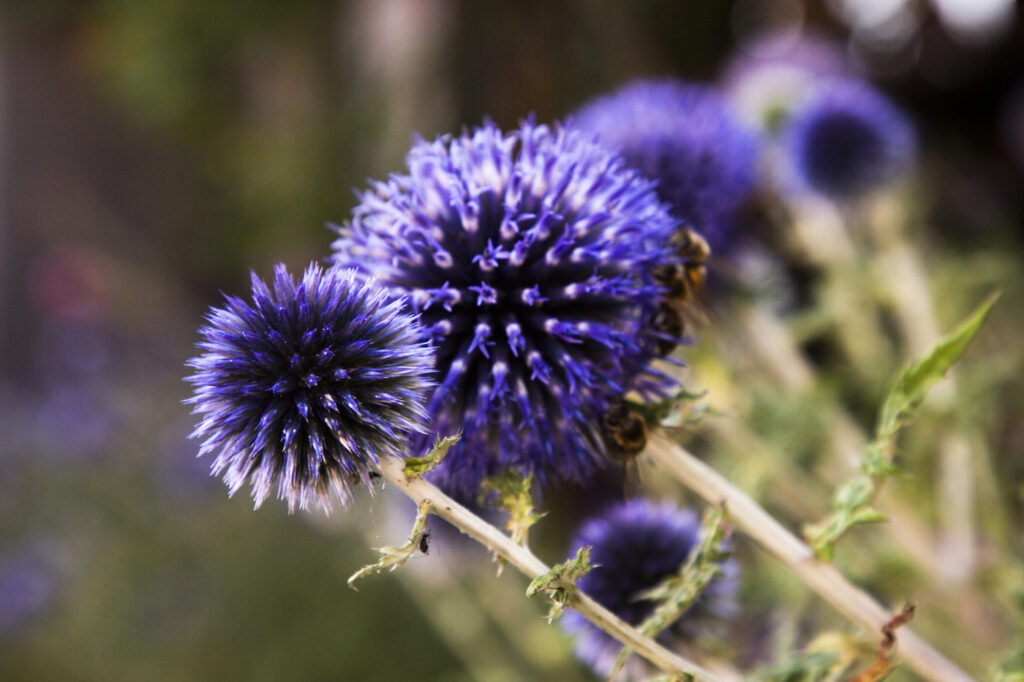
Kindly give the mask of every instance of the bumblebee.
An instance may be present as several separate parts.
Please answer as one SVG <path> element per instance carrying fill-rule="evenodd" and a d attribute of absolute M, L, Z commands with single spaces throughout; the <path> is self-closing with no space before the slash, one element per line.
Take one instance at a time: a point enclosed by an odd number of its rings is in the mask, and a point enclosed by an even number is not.
<path fill-rule="evenodd" d="M 685 322 L 683 313 L 679 306 L 669 301 L 662 301 L 653 319 L 652 325 L 655 331 L 659 332 L 675 339 L 681 339 L 685 330 Z M 663 338 L 658 338 L 656 348 L 658 354 L 664 356 L 671 354 L 678 344 L 676 341 Z"/>
<path fill-rule="evenodd" d="M 707 262 L 712 253 L 705 239 L 693 229 L 684 228 L 672 235 L 671 244 L 681 262 L 659 266 L 653 269 L 652 274 L 656 282 L 667 290 L 652 321 L 652 327 L 657 331 L 678 339 L 684 335 L 686 313 L 694 303 L 697 295 L 705 281 L 707 273 Z M 678 344 L 664 339 L 659 339 L 657 343 L 657 352 L 661 355 L 668 356 Z"/>
<path fill-rule="evenodd" d="M 656 267 L 653 274 L 656 281 L 667 289 L 667 296 L 683 306 L 688 305 L 695 297 L 705 282 L 707 271 L 706 265 L 711 255 L 710 249 L 705 239 L 693 229 L 683 228 L 673 235 L 671 242 L 676 254 L 683 262 Z"/>
<path fill-rule="evenodd" d="M 638 412 L 630 407 L 625 401 L 619 400 L 611 405 L 602 417 L 601 424 L 601 431 L 607 453 L 610 459 L 617 462 L 626 463 L 633 461 L 645 448 L 647 441 L 647 428 L 645 420 Z"/>

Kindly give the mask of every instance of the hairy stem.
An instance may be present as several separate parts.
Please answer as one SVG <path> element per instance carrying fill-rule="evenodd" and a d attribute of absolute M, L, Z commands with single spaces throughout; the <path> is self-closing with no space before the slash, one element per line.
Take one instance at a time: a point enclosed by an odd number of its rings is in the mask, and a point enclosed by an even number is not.
<path fill-rule="evenodd" d="M 431 512 L 441 517 L 503 559 L 532 580 L 551 570 L 525 546 L 515 543 L 506 535 L 452 499 L 435 486 L 422 478 L 409 478 L 404 474 L 402 460 L 384 457 L 378 466 L 383 477 L 416 502 L 429 504 Z M 697 681 L 718 682 L 718 677 L 701 666 L 670 651 L 650 638 L 644 636 L 633 627 L 583 593 L 576 590 L 570 601 L 571 607 L 604 631 L 645 658 L 662 671 L 670 674 L 687 673 Z"/>
<path fill-rule="evenodd" d="M 709 503 L 724 505 L 734 524 L 781 561 L 807 585 L 846 617 L 873 634 L 880 633 L 891 617 L 890 612 L 875 601 L 872 597 L 849 582 L 834 565 L 818 560 L 810 548 L 778 522 L 745 493 L 687 451 L 661 434 L 652 434 L 645 453 Z M 922 677 L 933 682 L 971 682 L 972 678 L 909 629 L 900 629 L 898 649 L 903 661 Z"/>

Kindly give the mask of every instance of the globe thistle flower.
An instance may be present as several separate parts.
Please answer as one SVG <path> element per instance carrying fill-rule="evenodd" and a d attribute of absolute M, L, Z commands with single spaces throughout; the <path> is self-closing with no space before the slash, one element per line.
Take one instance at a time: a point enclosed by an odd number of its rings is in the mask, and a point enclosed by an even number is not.
<path fill-rule="evenodd" d="M 187 400 L 203 418 L 191 436 L 203 439 L 199 454 L 218 453 L 212 465 L 213 474 L 222 475 L 232 495 L 248 480 L 258 508 L 276 483 L 278 498 L 304 509 L 314 500 L 327 510 L 330 489 L 347 502 L 353 482 L 369 483 L 372 468 L 382 456 L 402 456 L 408 433 L 424 431 L 425 404 L 431 362 L 430 347 L 422 341 L 416 318 L 403 311 L 404 301 L 391 299 L 384 289 L 349 272 L 310 266 L 296 284 L 283 265 L 276 266 L 272 289 L 252 273 L 252 305 L 228 295 L 225 307 L 212 309 L 200 331 L 205 340 L 197 345 L 205 352 L 188 363 L 197 372 L 186 379 L 195 385 L 195 396 Z"/>
<path fill-rule="evenodd" d="M 834 80 L 823 84 L 793 114 L 783 130 L 783 147 L 792 181 L 798 188 L 822 194 L 834 199 L 852 199 L 876 189 L 894 179 L 912 164 L 915 148 L 913 129 L 906 117 L 882 95 L 866 84 L 858 81 Z"/>
<path fill-rule="evenodd" d="M 701 233 L 715 252 L 728 248 L 736 210 L 752 191 L 756 180 L 758 145 L 755 135 L 740 122 L 722 98 L 710 88 L 671 80 L 640 80 L 627 85 L 611 95 L 601 97 L 584 106 L 575 116 L 575 124 L 581 129 L 595 134 L 600 142 L 620 152 L 629 164 L 647 177 L 657 181 L 659 198 L 669 204 L 674 214 Z"/>
<path fill-rule="evenodd" d="M 662 394 L 674 382 L 648 366 L 658 335 L 645 329 L 656 311 L 660 291 L 649 272 L 654 263 L 674 262 L 668 243 L 678 224 L 658 201 L 652 184 L 624 166 L 621 160 L 577 131 L 525 122 L 510 135 L 489 124 L 460 136 L 417 143 L 407 156 L 408 174 L 394 175 L 361 195 L 361 202 L 333 245 L 336 265 L 359 268 L 408 300 L 437 349 L 435 367 L 439 384 L 428 405 L 436 434 L 464 433 L 434 474 L 434 481 L 465 500 L 475 496 L 481 478 L 510 469 L 529 474 L 541 488 L 553 481 L 584 480 L 601 464 L 604 447 L 597 428 L 602 411 L 626 390 L 634 389 L 647 396 Z M 425 447 L 433 436 L 418 440 Z"/>
<path fill-rule="evenodd" d="M 618 504 L 582 525 L 571 545 L 570 556 L 574 556 L 578 548 L 588 545 L 592 548 L 590 558 L 594 568 L 577 582 L 581 590 L 631 625 L 639 625 L 654 611 L 655 603 L 638 596 L 678 572 L 700 541 L 700 522 L 695 512 L 679 508 L 670 502 L 656 503 L 649 500 L 639 499 Z M 731 596 L 736 591 L 738 570 L 734 562 L 728 560 L 722 567 L 723 575 L 713 580 L 691 608 L 671 627 L 663 632 L 659 639 L 692 636 L 716 620 L 733 616 L 737 607 Z M 566 630 L 577 637 L 576 656 L 605 678 L 610 674 L 622 645 L 576 612 L 568 612 L 561 621 Z M 643 664 L 634 658 L 625 669 L 626 678 L 638 678 L 644 675 Z"/>
<path fill-rule="evenodd" d="M 841 46 L 825 38 L 811 34 L 784 31 L 768 34 L 740 47 L 727 65 L 720 80 L 723 90 L 741 118 L 759 130 L 775 134 L 795 105 L 823 79 L 850 77 L 853 72 L 851 63 Z"/>

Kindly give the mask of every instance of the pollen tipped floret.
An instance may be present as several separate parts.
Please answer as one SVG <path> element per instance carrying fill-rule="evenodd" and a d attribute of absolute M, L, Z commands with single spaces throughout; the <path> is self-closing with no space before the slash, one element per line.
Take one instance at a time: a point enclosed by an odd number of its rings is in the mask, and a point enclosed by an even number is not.
<path fill-rule="evenodd" d="M 249 481 L 257 508 L 276 486 L 277 497 L 288 501 L 289 510 L 316 502 L 326 510 L 331 489 L 345 502 L 355 482 L 369 483 L 372 467 L 381 457 L 405 454 L 408 434 L 425 431 L 425 398 L 430 389 L 431 349 L 422 341 L 417 320 L 382 288 L 348 270 L 324 270 L 312 264 L 297 283 L 281 264 L 276 266 L 272 288 L 252 274 L 252 304 L 228 295 L 224 307 L 212 309 L 201 329 L 203 354 L 188 363 L 197 372 L 188 378 L 196 392 L 189 401 L 203 418 L 191 436 L 203 439 L 199 454 L 216 453 L 211 472 L 222 475 L 232 494 Z"/>
<path fill-rule="evenodd" d="M 756 135 L 740 121 L 723 98 L 710 88 L 672 80 L 642 80 L 628 84 L 610 95 L 595 99 L 576 114 L 575 125 L 596 135 L 600 142 L 620 152 L 631 166 L 658 183 L 657 193 L 671 208 L 674 214 L 702 234 L 715 252 L 727 252 L 737 209 L 753 190 L 756 180 L 758 145 Z"/>
<path fill-rule="evenodd" d="M 490 124 L 457 137 L 417 143 L 407 157 L 409 174 L 395 175 L 364 193 L 352 219 L 334 245 L 337 266 L 359 268 L 407 299 L 435 345 L 437 387 L 429 404 L 436 434 L 464 433 L 435 474 L 436 481 L 463 498 L 474 497 L 480 478 L 507 469 L 533 474 L 541 486 L 556 480 L 584 480 L 600 465 L 604 447 L 596 426 L 603 410 L 627 389 L 656 396 L 673 384 L 669 378 L 648 367 L 656 340 L 646 329 L 657 308 L 660 290 L 648 272 L 654 264 L 673 261 L 668 239 L 678 226 L 658 200 L 651 183 L 625 167 L 619 158 L 576 131 L 526 122 L 509 135 Z"/>
<path fill-rule="evenodd" d="M 695 512 L 679 508 L 670 502 L 657 503 L 640 499 L 619 504 L 582 525 L 571 545 L 570 556 L 574 556 L 578 548 L 589 545 L 592 549 L 590 558 L 594 568 L 577 582 L 579 588 L 628 623 L 638 625 L 654 611 L 655 603 L 638 597 L 678 572 L 700 540 L 700 523 Z M 737 586 L 737 568 L 731 560 L 722 565 L 722 575 L 714 579 L 696 602 L 660 639 L 693 635 L 705 626 L 734 614 L 736 607 L 733 596 Z M 576 612 L 569 612 L 562 618 L 563 628 L 577 636 L 576 655 L 602 676 L 609 676 L 622 645 Z M 627 677 L 642 677 L 642 666 L 635 658 L 625 672 Z"/>
<path fill-rule="evenodd" d="M 786 155 L 796 186 L 837 199 L 852 199 L 881 187 L 909 168 L 914 158 L 915 144 L 913 129 L 906 117 L 886 98 L 866 83 L 850 80 L 834 80 L 823 83 L 790 117 L 783 132 Z"/>

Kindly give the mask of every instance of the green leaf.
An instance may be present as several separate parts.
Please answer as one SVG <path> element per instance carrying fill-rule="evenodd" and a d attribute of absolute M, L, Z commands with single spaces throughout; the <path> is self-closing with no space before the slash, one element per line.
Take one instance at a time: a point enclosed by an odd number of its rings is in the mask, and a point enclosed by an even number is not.
<path fill-rule="evenodd" d="M 1012 671 L 999 671 L 999 675 L 995 678 L 995 682 L 1024 682 L 1024 672 Z"/>
<path fill-rule="evenodd" d="M 421 550 L 421 544 L 426 533 L 426 526 L 430 511 L 430 503 L 425 501 L 420 503 L 411 533 L 405 544 L 400 547 L 382 547 L 378 549 L 380 557 L 376 563 L 365 566 L 349 577 L 347 582 L 350 588 L 355 589 L 355 582 L 368 575 L 386 570 L 393 571 L 403 564 L 417 552 Z"/>
<path fill-rule="evenodd" d="M 996 682 L 1024 682 L 1024 645 L 1019 645 L 1018 648 L 1011 652 L 1007 659 L 1003 662 L 999 669 Z"/>
<path fill-rule="evenodd" d="M 508 514 L 506 528 L 515 543 L 526 545 L 529 529 L 545 515 L 535 510 L 531 494 L 532 480 L 532 473 L 524 477 L 513 471 L 507 470 L 499 474 L 485 478 L 481 484 L 481 492 L 478 501 L 482 504 L 493 504 Z"/>
<path fill-rule="evenodd" d="M 674 395 L 659 401 L 643 402 L 632 400 L 625 401 L 630 408 L 642 416 L 649 427 L 654 428 L 664 425 L 676 425 L 683 420 L 687 423 L 695 422 L 714 410 L 704 403 L 696 404 L 707 396 L 708 391 L 691 392 L 681 388 Z"/>
<path fill-rule="evenodd" d="M 419 478 L 439 465 L 451 447 L 461 439 L 461 432 L 455 435 L 442 438 L 438 437 L 432 449 L 423 457 L 410 457 L 405 459 L 403 471 L 407 478 L 412 479 Z"/>
<path fill-rule="evenodd" d="M 817 557 L 830 561 L 834 555 L 834 545 L 854 526 L 885 521 L 884 515 L 869 506 L 883 480 L 899 471 L 893 464 L 897 435 L 923 401 L 928 390 L 945 375 L 959 359 L 981 327 L 998 297 L 994 293 L 980 305 L 952 332 L 942 339 L 926 357 L 910 364 L 901 372 L 887 394 L 880 411 L 875 438 L 867 447 L 861 467 L 864 474 L 838 488 L 834 497 L 832 513 L 819 523 L 804 525 L 804 535 Z"/>
<path fill-rule="evenodd" d="M 945 376 L 949 370 L 959 359 L 982 326 L 999 296 L 997 292 L 990 296 L 980 305 L 952 332 L 941 340 L 926 357 L 911 364 L 903 370 L 887 394 L 880 413 L 877 429 L 877 440 L 883 440 L 895 435 L 913 412 L 921 403 L 930 387 Z"/>
<path fill-rule="evenodd" d="M 546 619 L 550 623 L 562 614 L 569 603 L 576 589 L 576 582 L 594 568 L 590 562 L 591 546 L 584 546 L 579 548 L 575 557 L 555 566 L 548 572 L 534 579 L 527 588 L 526 593 L 527 597 L 532 597 L 543 591 L 547 592 L 552 604 Z"/>
<path fill-rule="evenodd" d="M 888 477 L 899 473 L 899 468 L 894 465 L 889 457 L 882 450 L 875 441 L 867 445 L 865 457 L 860 466 L 861 470 L 872 479 Z"/>
<path fill-rule="evenodd" d="M 656 602 L 655 610 L 637 627 L 644 636 L 654 637 L 675 623 L 686 610 L 690 608 L 715 578 L 722 574 L 721 564 L 730 554 L 727 542 L 730 530 L 725 521 L 725 511 L 720 508 L 711 508 L 706 511 L 703 517 L 700 533 L 700 541 L 676 574 L 670 576 L 653 588 L 640 594 L 638 598 Z M 614 678 L 633 652 L 629 647 L 623 647 L 615 663 L 610 679 Z"/>
<path fill-rule="evenodd" d="M 851 525 L 878 523 L 886 521 L 887 517 L 882 513 L 870 507 L 863 507 L 855 512 L 851 518 Z"/>
<path fill-rule="evenodd" d="M 751 682 L 819 682 L 828 678 L 840 659 L 838 652 L 823 651 L 803 654 L 796 654 L 781 663 L 771 667 L 756 674 L 751 678 Z"/>
<path fill-rule="evenodd" d="M 886 521 L 886 516 L 868 505 L 874 495 L 875 483 L 871 478 L 861 477 L 845 484 L 837 491 L 833 501 L 833 512 L 821 522 L 804 526 L 804 536 L 817 556 L 824 560 L 831 560 L 834 556 L 834 544 L 856 525 Z"/>

